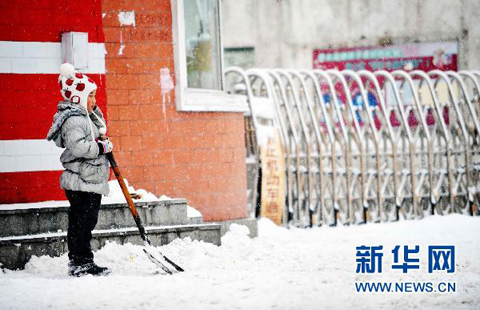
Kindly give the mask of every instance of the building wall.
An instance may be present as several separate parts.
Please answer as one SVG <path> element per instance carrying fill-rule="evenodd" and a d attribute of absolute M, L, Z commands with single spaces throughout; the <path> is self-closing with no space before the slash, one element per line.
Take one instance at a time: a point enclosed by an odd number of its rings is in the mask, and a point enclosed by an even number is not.
<path fill-rule="evenodd" d="M 162 98 L 161 77 L 161 69 L 168 69 L 173 79 L 174 63 L 171 8 L 169 0 L 145 1 L 128 1 L 102 0 L 102 7 L 105 38 L 107 53 L 106 57 L 108 110 L 110 135 L 115 146 L 116 156 L 126 178 L 135 186 L 151 191 L 157 195 L 187 198 L 190 204 L 201 211 L 205 220 L 233 219 L 246 217 L 246 181 L 245 152 L 243 130 L 243 115 L 239 113 L 189 113 L 176 111 L 174 91 L 168 92 L 169 97 Z M 120 25 L 117 14 L 123 11 L 135 11 L 135 26 Z"/>
<path fill-rule="evenodd" d="M 241 1 L 225 0 L 223 4 L 223 30 L 225 47 L 255 47 L 256 65 L 260 67 L 312 68 L 313 49 L 365 46 L 372 46 L 388 43 L 431 42 L 453 40 L 459 41 L 460 69 L 480 69 L 480 59 L 478 52 L 480 45 L 480 23 L 478 23 L 478 12 L 480 12 L 480 2 L 476 0 L 388 0 L 335 0 L 267 0 L 263 1 L 247 0 Z"/>
<path fill-rule="evenodd" d="M 28 1 L 18 1 L 2 2 L 1 14 L 10 16 L 8 20 L 1 19 L 1 41 L 23 41 L 27 40 L 60 42 L 61 31 L 89 31 L 90 41 L 105 42 L 105 76 L 96 77 L 100 87 L 105 92 L 96 99 L 107 113 L 109 133 L 114 145 L 114 152 L 123 175 L 133 187 L 147 189 L 158 196 L 183 197 L 202 213 L 205 221 L 214 221 L 243 218 L 247 216 L 246 201 L 246 176 L 243 119 L 243 113 L 189 113 L 176 111 L 174 91 L 162 90 L 161 76 L 167 68 L 173 81 L 174 64 L 171 9 L 169 0 L 122 1 L 114 0 L 97 0 L 70 2 L 50 0 L 32 3 Z M 2 129 L 0 139 L 44 139 L 48 130 L 60 96 L 57 85 L 58 73 L 32 76 L 28 74 L 0 75 L 0 96 L 2 112 L 12 114 L 7 118 L 1 115 L 0 124 Z M 0 192 L 0 203 L 25 202 L 65 198 L 58 185 L 59 170 L 35 172 L 0 173 L 0 183 L 7 183 L 7 188 Z M 29 78 L 37 88 L 29 98 L 25 94 L 26 90 L 9 87 L 14 82 L 17 88 L 23 88 L 23 83 L 13 81 Z M 130 25 L 124 20 L 119 19 L 119 13 L 134 11 L 135 24 Z M 30 15 L 41 10 L 35 23 L 31 23 Z M 29 118 L 37 113 L 42 113 L 33 125 Z M 16 127 L 19 122 L 23 134 L 19 134 Z M 10 112 L 6 111 L 8 106 L 14 107 Z M 39 99 L 38 94 L 45 95 Z"/>

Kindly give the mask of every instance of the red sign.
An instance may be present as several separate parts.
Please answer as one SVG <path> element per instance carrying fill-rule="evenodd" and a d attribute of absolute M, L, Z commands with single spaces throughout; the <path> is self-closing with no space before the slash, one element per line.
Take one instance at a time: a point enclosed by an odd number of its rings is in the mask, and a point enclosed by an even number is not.
<path fill-rule="evenodd" d="M 367 70 L 371 71 L 384 70 L 388 71 L 401 70 L 409 71 L 414 70 L 428 71 L 437 69 L 442 70 L 452 70 L 456 71 L 458 68 L 458 42 L 437 42 L 435 43 L 418 43 L 398 45 L 349 48 L 329 49 L 318 49 L 313 51 L 313 68 L 317 69 L 360 70 Z"/>

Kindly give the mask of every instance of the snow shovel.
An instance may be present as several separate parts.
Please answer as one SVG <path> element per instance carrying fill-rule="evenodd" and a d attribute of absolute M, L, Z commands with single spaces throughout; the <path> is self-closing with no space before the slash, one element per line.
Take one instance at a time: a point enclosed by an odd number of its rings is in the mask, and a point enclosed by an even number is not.
<path fill-rule="evenodd" d="M 136 208 L 133 202 L 124 180 L 121 174 L 118 166 L 115 160 L 113 153 L 106 153 L 107 160 L 108 159 L 116 177 L 121 188 L 138 229 L 141 237 L 144 242 L 144 246 L 143 250 L 150 260 L 168 274 L 174 273 L 164 264 L 152 254 L 154 249 L 147 235 Z M 184 270 L 179 266 L 167 257 L 157 250 L 161 257 L 172 266 L 173 266 L 176 272 L 183 272 Z"/>

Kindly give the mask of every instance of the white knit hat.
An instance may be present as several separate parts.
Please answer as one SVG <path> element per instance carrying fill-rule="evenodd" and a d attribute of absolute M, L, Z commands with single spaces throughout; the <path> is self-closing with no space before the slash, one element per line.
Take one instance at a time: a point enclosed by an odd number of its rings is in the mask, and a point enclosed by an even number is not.
<path fill-rule="evenodd" d="M 95 82 L 86 75 L 75 71 L 74 66 L 68 63 L 65 63 L 60 66 L 60 75 L 58 79 L 60 87 L 60 91 L 64 99 L 78 104 L 88 112 L 87 105 L 89 94 L 98 88 Z M 100 134 L 105 134 L 107 130 L 105 122 L 95 113 L 91 112 L 99 121 L 103 125 L 99 129 Z M 87 117 L 91 130 L 92 139 L 95 140 L 92 122 L 89 117 Z"/>
<path fill-rule="evenodd" d="M 88 96 L 91 92 L 97 89 L 97 86 L 93 80 L 92 80 L 86 75 L 75 71 L 74 66 L 68 63 L 65 63 L 60 66 L 60 75 L 58 79 L 62 95 L 64 99 L 69 101 L 73 103 L 77 103 L 87 111 L 87 106 Z"/>

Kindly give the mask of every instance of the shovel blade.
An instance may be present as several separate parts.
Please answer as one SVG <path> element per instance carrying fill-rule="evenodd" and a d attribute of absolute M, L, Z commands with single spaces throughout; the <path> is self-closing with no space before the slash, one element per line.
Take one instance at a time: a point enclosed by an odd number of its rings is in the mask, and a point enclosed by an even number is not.
<path fill-rule="evenodd" d="M 143 250 L 144 252 L 150 260 L 151 261 L 156 265 L 162 269 L 166 274 L 173 274 L 171 270 L 167 267 L 158 259 L 151 253 L 145 248 Z"/>

